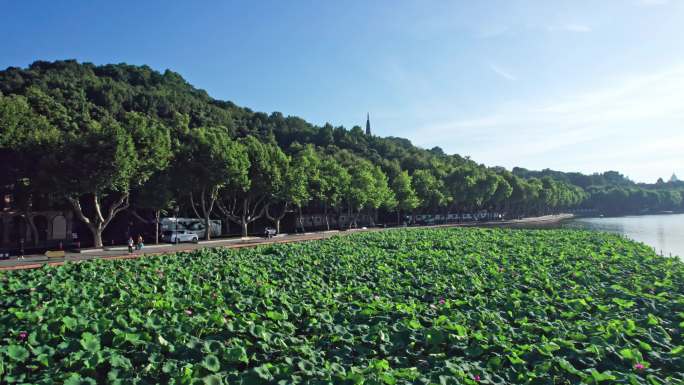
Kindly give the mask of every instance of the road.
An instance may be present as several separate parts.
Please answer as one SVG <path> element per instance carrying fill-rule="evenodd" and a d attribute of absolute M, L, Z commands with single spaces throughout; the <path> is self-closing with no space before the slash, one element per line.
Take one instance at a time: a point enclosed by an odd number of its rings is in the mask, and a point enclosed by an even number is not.
<path fill-rule="evenodd" d="M 30 255 L 23 258 L 14 258 L 6 260 L 0 260 L 0 271 L 39 268 L 46 264 L 53 265 L 61 265 L 68 262 L 75 262 L 96 259 L 129 259 L 152 255 L 167 254 L 204 248 L 214 248 L 221 247 L 232 248 L 253 247 L 259 245 L 317 240 L 360 232 L 375 231 L 388 231 L 403 228 L 401 227 L 385 228 L 355 229 L 345 231 L 332 231 L 314 232 L 299 234 L 284 234 L 269 239 L 256 237 L 219 239 L 208 241 L 201 241 L 197 244 L 187 243 L 177 245 L 171 244 L 147 245 L 142 249 L 129 254 L 126 246 L 89 250 L 83 250 L 79 253 L 73 252 L 66 252 L 64 257 L 53 257 L 49 258 L 44 255 Z M 536 223 L 555 222 L 573 217 L 571 214 L 560 214 L 540 217 L 536 217 L 513 220 L 485 222 L 458 223 L 428 226 L 410 227 L 415 228 L 466 227 L 476 227 L 507 226 Z"/>

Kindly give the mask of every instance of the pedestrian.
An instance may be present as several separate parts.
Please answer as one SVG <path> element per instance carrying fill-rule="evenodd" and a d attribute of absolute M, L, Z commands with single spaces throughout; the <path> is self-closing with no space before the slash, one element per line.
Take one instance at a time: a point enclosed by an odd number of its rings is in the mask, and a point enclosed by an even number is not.
<path fill-rule="evenodd" d="M 143 239 L 142 235 L 139 235 L 137 241 L 137 246 L 138 250 L 142 250 L 143 246 L 144 246 Z"/>
<path fill-rule="evenodd" d="M 130 253 L 128 254 L 133 253 L 133 249 L 134 241 L 132 237 L 133 236 L 129 236 L 128 243 L 128 251 Z"/>

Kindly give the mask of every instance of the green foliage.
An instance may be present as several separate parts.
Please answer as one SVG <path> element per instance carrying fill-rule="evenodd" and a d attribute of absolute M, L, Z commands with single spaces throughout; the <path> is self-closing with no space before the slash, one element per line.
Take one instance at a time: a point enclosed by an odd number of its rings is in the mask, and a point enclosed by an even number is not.
<path fill-rule="evenodd" d="M 383 198 L 382 193 L 384 192 L 375 185 L 376 169 L 370 162 L 364 161 L 359 161 L 349 166 L 349 173 L 351 177 L 349 186 L 345 194 L 347 199 L 348 205 L 353 212 L 357 212 L 367 207 L 378 207 L 382 202 Z"/>
<path fill-rule="evenodd" d="M 186 186 L 194 186 L 195 191 L 208 191 L 213 190 L 217 191 L 221 188 L 228 186 L 240 189 L 248 189 L 250 185 L 248 174 L 250 164 L 245 147 L 231 138 L 221 127 L 204 127 L 193 130 L 186 139 L 180 154 L 177 158 L 176 172 L 182 176 Z"/>
<path fill-rule="evenodd" d="M 248 136 L 241 141 L 245 149 L 249 160 L 248 179 L 250 183 L 244 186 L 243 190 L 249 196 L 253 197 L 265 194 L 273 194 L 283 188 L 285 170 L 288 160 L 280 148 L 276 144 L 262 142 L 257 138 L 253 136 Z"/>
<path fill-rule="evenodd" d="M 290 202 L 298 207 L 303 207 L 312 199 L 316 189 L 321 185 L 320 164 L 320 159 L 313 146 L 309 145 L 296 150 L 296 152 L 292 158 L 288 163 L 283 162 L 287 167 L 282 185 L 276 188 L 276 192 L 282 194 L 282 200 Z"/>
<path fill-rule="evenodd" d="M 568 185 L 585 192 L 584 199 L 580 199 L 576 204 L 583 203 L 583 207 L 593 209 L 606 214 L 615 215 L 653 213 L 663 211 L 684 211 L 684 182 L 674 179 L 666 183 L 660 179 L 656 184 L 635 183 L 616 171 L 610 171 L 588 175 L 573 172 L 567 173 L 547 169 L 540 171 L 532 171 L 521 168 L 513 168 L 513 174 L 527 178 L 538 178 L 547 177 L 552 179 L 557 183 Z"/>
<path fill-rule="evenodd" d="M 158 212 L 174 203 L 207 220 L 218 215 L 245 226 L 265 214 L 280 221 L 293 207 L 316 210 L 373 214 L 417 209 L 426 213 L 495 211 L 508 216 L 548 214 L 581 207 L 612 214 L 684 210 L 684 182 L 673 181 L 639 186 L 615 171 L 589 175 L 548 170 L 533 171 L 517 168 L 511 172 L 499 167 L 488 168 L 466 157 L 446 154 L 440 147 L 422 150 L 403 138 L 367 136 L 359 126 L 347 129 L 326 124 L 319 128 L 299 118 L 273 111 L 270 115 L 211 98 L 206 92 L 193 87 L 174 71 L 156 72 L 148 67 L 122 64 L 98 66 L 68 60 L 52 62 L 39 61 L 24 69 L 12 68 L 0 72 L 0 162 L 5 166 L 0 176 L 0 192 L 15 195 L 13 210 L 29 211 L 31 202 L 41 207 L 56 206 L 62 208 L 67 200 L 98 241 L 110 220 L 127 207 Z M 159 198 L 150 195 L 150 191 L 159 191 Z"/>
<path fill-rule="evenodd" d="M 351 176 L 348 170 L 332 158 L 323 158 L 319 166 L 319 173 L 317 178 L 313 182 L 313 192 L 317 199 L 332 207 L 339 207 L 344 198 L 345 193 L 348 189 L 351 182 Z"/>
<path fill-rule="evenodd" d="M 416 170 L 412 176 L 417 195 L 422 203 L 423 209 L 432 210 L 446 206 L 451 198 L 445 194 L 445 187 L 443 181 L 435 177 L 431 171 L 422 169 L 420 170 Z"/>
<path fill-rule="evenodd" d="M 32 110 L 25 97 L 18 95 L 2 96 L 0 93 L 0 148 L 20 150 L 25 150 L 37 145 L 57 142 L 59 138 L 59 131 L 49 124 L 48 120 L 44 117 L 36 113 Z"/>
<path fill-rule="evenodd" d="M 392 189 L 395 195 L 397 202 L 397 209 L 410 212 L 419 206 L 420 201 L 414 188 L 412 185 L 412 179 L 407 171 L 401 171 L 394 179 L 392 183 Z"/>
<path fill-rule="evenodd" d="M 253 186 L 253 182 L 250 178 L 250 172 L 252 164 L 246 147 L 241 143 L 232 139 L 222 127 L 202 127 L 194 130 L 188 135 L 176 160 L 175 173 L 182 177 L 183 185 L 179 190 L 189 194 L 191 206 L 197 217 L 204 219 L 205 230 L 205 239 L 210 239 L 210 223 L 212 212 L 223 190 L 247 192 Z"/>
<path fill-rule="evenodd" d="M 127 193 L 138 173 L 139 159 L 131 135 L 115 121 L 107 119 L 103 122 L 92 122 L 77 136 L 67 135 L 58 149 L 46 155 L 44 165 L 49 182 L 53 188 L 67 196 L 79 197 L 85 194 L 97 194 L 113 192 Z"/>
<path fill-rule="evenodd" d="M 139 164 L 137 168 L 134 181 L 139 185 L 145 181 L 155 172 L 159 172 L 167 168 L 172 157 L 171 140 L 169 128 L 160 122 L 142 114 L 135 112 L 130 112 L 125 115 L 123 122 L 126 132 L 130 133 L 139 159 Z"/>
<path fill-rule="evenodd" d="M 32 270 L 0 273 L 3 311 L 0 317 L 0 383 L 260 383 L 477 384 L 537 384 L 676 384 L 684 381 L 684 290 L 684 265 L 680 260 L 656 256 L 650 248 L 614 235 L 569 230 L 417 229 L 355 234 L 321 241 L 266 246 L 250 249 L 219 249 L 118 261 L 96 261 Z"/>

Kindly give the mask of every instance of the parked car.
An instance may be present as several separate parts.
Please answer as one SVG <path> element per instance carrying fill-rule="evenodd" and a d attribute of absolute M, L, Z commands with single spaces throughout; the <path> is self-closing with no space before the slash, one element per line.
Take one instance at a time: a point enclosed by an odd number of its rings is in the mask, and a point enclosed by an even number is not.
<path fill-rule="evenodd" d="M 277 234 L 276 230 L 275 229 L 270 227 L 266 227 L 264 230 L 264 237 L 267 238 L 271 238 Z"/>
<path fill-rule="evenodd" d="M 167 230 L 162 233 L 162 240 L 168 242 L 172 243 L 189 242 L 197 243 L 199 239 L 197 234 L 193 232 L 186 230 L 175 230 L 171 231 Z"/>

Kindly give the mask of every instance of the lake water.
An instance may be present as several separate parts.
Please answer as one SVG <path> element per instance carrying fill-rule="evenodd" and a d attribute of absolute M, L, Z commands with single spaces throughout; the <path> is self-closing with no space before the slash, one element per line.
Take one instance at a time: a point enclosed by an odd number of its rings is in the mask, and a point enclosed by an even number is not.
<path fill-rule="evenodd" d="M 667 256 L 674 255 L 684 258 L 684 214 L 671 214 L 669 215 L 653 215 L 599 218 L 578 218 L 562 222 L 560 226 L 566 228 L 577 228 L 612 232 L 622 234 L 632 239 L 654 247 L 657 253 Z"/>

